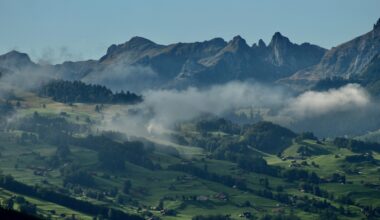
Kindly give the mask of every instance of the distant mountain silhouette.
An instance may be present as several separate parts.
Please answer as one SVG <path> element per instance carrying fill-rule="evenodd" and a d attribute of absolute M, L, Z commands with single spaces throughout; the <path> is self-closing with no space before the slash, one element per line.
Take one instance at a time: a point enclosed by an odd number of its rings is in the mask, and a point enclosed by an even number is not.
<path fill-rule="evenodd" d="M 294 86 L 312 85 L 319 80 L 332 77 L 348 78 L 361 76 L 368 69 L 370 64 L 374 66 L 379 59 L 373 59 L 380 54 L 380 18 L 372 31 L 340 45 L 329 50 L 308 43 L 298 44 L 293 43 L 279 32 L 275 33 L 267 46 L 262 39 L 250 47 L 242 37 L 236 36 L 228 42 L 220 38 L 216 38 L 202 42 L 186 43 L 178 43 L 167 45 L 161 45 L 141 37 L 134 37 L 122 44 L 110 46 L 105 55 L 98 60 L 93 60 L 74 62 L 66 62 L 56 65 L 41 65 L 32 62 L 27 54 L 13 51 L 0 56 L 0 75 L 20 71 L 45 71 L 57 78 L 68 80 L 82 80 L 88 82 L 102 84 L 118 84 L 121 89 L 125 82 L 132 87 L 138 85 L 137 90 L 157 88 L 183 88 L 189 86 L 199 87 L 228 82 L 234 80 L 254 80 L 264 82 L 278 82 Z"/>

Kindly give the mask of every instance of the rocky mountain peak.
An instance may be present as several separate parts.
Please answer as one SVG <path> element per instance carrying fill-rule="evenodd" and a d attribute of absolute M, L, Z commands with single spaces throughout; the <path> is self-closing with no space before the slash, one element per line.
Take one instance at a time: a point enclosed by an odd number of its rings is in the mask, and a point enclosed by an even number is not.
<path fill-rule="evenodd" d="M 115 52 L 117 49 L 117 45 L 113 44 L 107 49 L 107 54 L 111 54 Z"/>
<path fill-rule="evenodd" d="M 241 36 L 237 35 L 230 41 L 226 47 L 226 49 L 234 51 L 238 51 L 245 50 L 249 49 L 249 47 L 245 40 Z"/>
<path fill-rule="evenodd" d="M 379 36 L 380 36 L 380 17 L 376 23 L 375 25 L 374 23 L 373 30 L 373 37 L 375 38 Z"/>
<path fill-rule="evenodd" d="M 223 38 L 217 37 L 215 38 L 214 38 L 208 41 L 209 43 L 209 44 L 221 46 L 225 46 L 226 44 L 225 40 Z"/>
<path fill-rule="evenodd" d="M 127 49 L 139 49 L 150 48 L 156 46 L 157 44 L 152 41 L 142 37 L 136 36 L 134 37 L 133 37 L 123 45 L 122 44 L 122 48 Z"/>
<path fill-rule="evenodd" d="M 0 57 L 0 63 L 2 66 L 7 68 L 20 67 L 30 66 L 34 64 L 26 53 L 23 53 L 13 50 L 1 56 Z"/>
<path fill-rule="evenodd" d="M 100 58 L 100 62 L 101 62 L 119 55 L 119 54 L 123 54 L 126 52 L 130 52 L 132 51 L 137 53 L 161 46 L 145 38 L 137 36 L 136 36 L 134 37 L 133 37 L 128 41 L 123 44 L 116 45 L 114 44 L 110 46 L 107 50 L 107 54 Z"/>
<path fill-rule="evenodd" d="M 291 44 L 290 40 L 286 37 L 281 34 L 280 32 L 276 32 L 273 36 L 271 41 L 269 45 L 269 46 L 274 47 L 281 45 L 284 45 Z"/>
<path fill-rule="evenodd" d="M 379 18 L 376 23 L 376 25 L 375 23 L 373 29 L 376 30 L 376 29 L 380 29 L 380 18 Z"/>
<path fill-rule="evenodd" d="M 31 62 L 30 58 L 29 58 L 28 54 L 19 52 L 15 50 L 13 50 L 1 56 L 6 59 L 13 59 L 27 62 Z"/>
<path fill-rule="evenodd" d="M 241 45 L 247 44 L 245 40 L 246 39 L 244 39 L 239 35 L 236 36 L 235 35 L 231 41 L 232 44 Z"/>
<path fill-rule="evenodd" d="M 265 42 L 261 39 L 259 39 L 258 43 L 258 47 L 261 48 L 265 48 L 266 46 Z"/>
<path fill-rule="evenodd" d="M 132 37 L 128 42 L 128 44 L 132 45 L 136 45 L 151 44 L 155 44 L 154 42 L 148 39 L 142 37 L 136 36 Z"/>
<path fill-rule="evenodd" d="M 267 51 L 267 46 L 265 42 L 261 39 L 259 39 L 258 43 L 254 43 L 252 46 L 252 49 L 257 53 L 263 55 L 261 54 L 265 52 L 263 51 Z"/>

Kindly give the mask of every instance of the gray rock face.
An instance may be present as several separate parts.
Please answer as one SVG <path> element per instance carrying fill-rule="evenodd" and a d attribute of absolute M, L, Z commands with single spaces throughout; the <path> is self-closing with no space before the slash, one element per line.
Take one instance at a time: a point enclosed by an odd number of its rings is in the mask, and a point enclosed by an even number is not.
<path fill-rule="evenodd" d="M 291 43 L 289 39 L 283 36 L 277 31 L 273 37 L 271 42 L 268 47 L 268 49 L 270 52 L 267 59 L 274 65 L 280 67 L 285 68 L 289 72 L 294 72 L 312 65 L 318 63 L 326 51 L 326 50 L 320 47 L 306 43 L 299 45 Z"/>
<path fill-rule="evenodd" d="M 365 34 L 331 49 L 326 53 L 318 64 L 311 68 L 302 70 L 293 75 L 289 80 L 305 80 L 314 81 L 330 77 L 334 77 L 351 78 L 360 75 L 373 59 L 376 55 L 380 53 L 380 19 L 374 26 L 373 30 Z"/>

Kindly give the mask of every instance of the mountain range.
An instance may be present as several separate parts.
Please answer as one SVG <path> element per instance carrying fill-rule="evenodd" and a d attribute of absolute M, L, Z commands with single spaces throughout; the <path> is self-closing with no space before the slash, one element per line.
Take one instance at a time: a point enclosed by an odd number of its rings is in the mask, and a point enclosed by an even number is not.
<path fill-rule="evenodd" d="M 234 80 L 252 80 L 270 83 L 282 83 L 290 86 L 306 88 L 320 80 L 333 77 L 338 77 L 346 79 L 353 78 L 365 79 L 369 77 L 373 80 L 376 75 L 375 67 L 379 65 L 380 43 L 380 18 L 370 32 L 328 50 L 309 43 L 297 44 L 293 43 L 279 32 L 275 33 L 268 45 L 262 40 L 250 46 L 242 37 L 238 36 L 227 42 L 221 38 L 216 38 L 202 42 L 186 43 L 178 43 L 167 45 L 162 45 L 141 37 L 134 37 L 122 44 L 110 46 L 105 55 L 98 60 L 93 60 L 74 62 L 70 61 L 55 65 L 43 65 L 32 62 L 27 54 L 13 51 L 0 56 L 0 74 L 9 74 L 20 71 L 39 72 L 45 72 L 53 77 L 74 80 L 80 80 L 93 83 L 118 84 L 117 89 L 125 86 L 124 82 L 138 90 L 150 88 L 184 88 L 190 86 L 199 87 L 224 83 Z"/>

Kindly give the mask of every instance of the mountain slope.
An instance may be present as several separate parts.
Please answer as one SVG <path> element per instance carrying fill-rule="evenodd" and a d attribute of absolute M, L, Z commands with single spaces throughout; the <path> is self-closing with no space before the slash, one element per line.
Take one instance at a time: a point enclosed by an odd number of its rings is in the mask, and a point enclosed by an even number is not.
<path fill-rule="evenodd" d="M 380 53 L 374 57 L 368 65 L 357 78 L 361 80 L 366 87 L 372 94 L 376 95 L 380 95 Z"/>
<path fill-rule="evenodd" d="M 299 71 L 289 78 L 289 82 L 294 81 L 311 81 L 311 82 L 326 78 L 336 77 L 349 78 L 357 78 L 367 67 L 376 55 L 380 54 L 380 18 L 374 26 L 373 30 L 365 34 L 331 49 L 326 53 L 318 64 L 310 68 Z"/>

